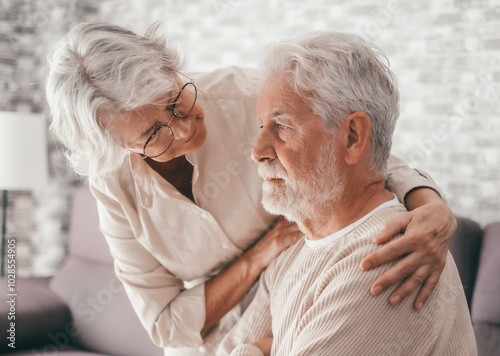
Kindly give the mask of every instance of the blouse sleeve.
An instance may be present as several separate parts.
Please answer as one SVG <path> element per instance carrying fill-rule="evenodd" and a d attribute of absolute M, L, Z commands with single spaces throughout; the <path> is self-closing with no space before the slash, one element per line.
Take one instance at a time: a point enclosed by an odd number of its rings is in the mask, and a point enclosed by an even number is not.
<path fill-rule="evenodd" d="M 97 200 L 100 223 L 100 227 L 106 239 L 113 257 L 115 272 L 123 284 L 129 299 L 142 324 L 145 328 L 156 345 L 162 347 L 196 347 L 203 344 L 203 339 L 201 333 L 205 320 L 205 285 L 202 283 L 190 289 L 185 289 L 183 281 L 173 275 L 146 249 L 138 242 L 121 203 L 115 198 L 104 192 L 91 182 L 91 189 Z"/>
<path fill-rule="evenodd" d="M 424 187 L 432 189 L 443 199 L 445 197 L 443 193 L 430 176 L 426 173 L 418 169 L 411 168 L 405 161 L 395 156 L 391 155 L 388 160 L 387 169 L 388 173 L 386 181 L 386 185 L 389 190 L 396 195 L 400 202 L 404 203 L 406 194 L 415 189 Z"/>

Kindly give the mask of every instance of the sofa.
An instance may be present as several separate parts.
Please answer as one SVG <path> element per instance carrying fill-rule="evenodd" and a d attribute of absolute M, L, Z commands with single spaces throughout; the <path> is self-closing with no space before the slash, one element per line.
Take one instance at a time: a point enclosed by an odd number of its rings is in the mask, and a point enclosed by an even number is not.
<path fill-rule="evenodd" d="M 500 355 L 500 221 L 489 224 L 482 229 L 475 221 L 462 217 L 457 217 L 458 226 L 450 246 L 450 250 L 456 263 L 461 279 L 471 314 L 479 356 L 495 356 Z"/>
<path fill-rule="evenodd" d="M 99 230 L 96 203 L 87 186 L 81 186 L 74 196 L 71 218 L 68 258 L 63 266 L 52 278 L 29 277 L 16 279 L 17 292 L 15 330 L 15 350 L 7 345 L 11 342 L 3 336 L 0 345 L 0 354 L 12 356 L 43 355 L 79 356 L 89 355 L 150 356 L 163 355 L 163 350 L 153 344 L 135 314 L 120 283 L 114 274 L 112 259 L 105 241 Z M 471 219 L 458 217 L 458 227 L 450 248 L 458 267 L 469 306 L 477 340 L 479 355 L 500 355 L 500 222 L 488 225 L 483 229 Z M 0 330 L 9 330 L 10 322 L 6 317 L 9 307 L 8 303 L 0 303 Z M 1 279 L 2 291 L 7 289 L 7 279 Z"/>
<path fill-rule="evenodd" d="M 93 355 L 134 356 L 161 356 L 164 350 L 153 344 L 132 308 L 123 287 L 115 275 L 113 268 L 113 260 L 99 227 L 96 202 L 87 186 L 81 186 L 75 193 L 71 215 L 68 256 L 63 266 L 52 278 L 20 278 L 16 280 L 17 298 L 15 328 L 15 350 L 3 342 L 7 341 L 3 335 L 0 344 L 0 354 L 21 356 L 28 355 L 88 356 Z M 0 330 L 9 330 L 7 317 L 0 317 Z M 7 315 L 8 303 L 0 303 L 0 315 Z M 6 290 L 6 280 L 2 279 L 2 290 Z"/>

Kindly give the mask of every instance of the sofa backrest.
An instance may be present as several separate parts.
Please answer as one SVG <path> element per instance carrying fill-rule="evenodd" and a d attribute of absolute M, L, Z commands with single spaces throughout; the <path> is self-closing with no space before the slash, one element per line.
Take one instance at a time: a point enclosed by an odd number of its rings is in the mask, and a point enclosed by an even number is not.
<path fill-rule="evenodd" d="M 461 217 L 457 217 L 457 228 L 449 249 L 456 263 L 465 293 L 468 305 L 470 310 L 473 297 L 476 280 L 476 275 L 478 267 L 481 249 L 481 244 L 483 232 L 480 226 L 475 222 L 467 218 Z"/>
<path fill-rule="evenodd" d="M 158 356 L 163 355 L 163 349 L 156 347 L 152 342 L 141 324 L 130 303 L 122 285 L 114 273 L 112 258 L 104 237 L 99 229 L 96 201 L 87 186 L 82 186 L 76 192 L 73 204 L 70 232 L 69 255 L 63 266 L 52 279 L 51 287 L 67 304 L 71 311 L 73 324 L 68 328 L 71 339 L 71 344 L 80 347 L 99 353 L 118 356 Z"/>
<path fill-rule="evenodd" d="M 69 255 L 78 257 L 103 264 L 112 265 L 113 261 L 109 248 L 102 233 L 99 228 L 99 219 L 97 211 L 96 201 L 87 185 L 77 189 L 74 196 L 70 223 L 69 244 Z"/>
<path fill-rule="evenodd" d="M 486 226 L 484 231 L 480 263 L 478 271 L 472 306 L 472 319 L 473 323 L 483 323 L 497 325 L 499 332 L 498 336 L 500 336 L 500 221 Z M 500 340 L 498 340 L 499 345 L 500 347 Z"/>

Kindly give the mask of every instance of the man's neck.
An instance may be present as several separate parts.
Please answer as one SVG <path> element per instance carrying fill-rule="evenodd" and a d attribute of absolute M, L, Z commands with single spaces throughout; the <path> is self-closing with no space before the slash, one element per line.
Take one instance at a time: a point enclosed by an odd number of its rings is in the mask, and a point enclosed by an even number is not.
<path fill-rule="evenodd" d="M 393 197 L 392 193 L 385 189 L 385 181 L 382 180 L 365 185 L 353 184 L 345 189 L 340 199 L 322 205 L 322 207 L 316 207 L 316 213 L 314 217 L 306 221 L 297 222 L 300 229 L 310 240 L 316 240 L 330 235 L 348 226 L 358 220 L 383 203 L 392 199 Z"/>

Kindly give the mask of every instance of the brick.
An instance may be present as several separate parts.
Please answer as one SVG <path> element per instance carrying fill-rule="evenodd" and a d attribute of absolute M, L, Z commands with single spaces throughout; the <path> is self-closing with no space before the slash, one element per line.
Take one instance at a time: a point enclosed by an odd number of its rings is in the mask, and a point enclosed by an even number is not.
<path fill-rule="evenodd" d="M 494 136 L 493 134 L 489 137 L 483 134 L 484 135 L 476 135 L 476 137 L 474 137 L 476 147 L 494 147 L 496 146 L 500 148 L 500 142 L 499 138 Z"/>
<path fill-rule="evenodd" d="M 5 65 L 14 67 L 17 63 L 17 60 L 10 58 L 0 57 L 0 65 Z"/>
<path fill-rule="evenodd" d="M 454 0 L 455 4 L 455 6 L 465 8 L 469 8 L 473 6 L 483 6 L 487 5 L 487 0 Z"/>
<path fill-rule="evenodd" d="M 419 1 L 407 2 L 403 0 L 402 2 L 405 10 L 409 12 L 409 13 L 413 13 L 424 12 L 429 10 L 429 1 Z"/>
<path fill-rule="evenodd" d="M 449 112 L 452 107 L 452 103 L 437 103 L 435 104 L 429 104 L 425 105 L 425 112 L 431 114 L 443 114 Z"/>
<path fill-rule="evenodd" d="M 479 8 L 474 8 L 464 9 L 463 12 L 465 21 L 466 20 L 470 23 L 479 24 L 483 23 L 486 18 L 486 16 L 489 11 L 485 11 L 485 8 L 481 8 L 477 7 Z"/>
<path fill-rule="evenodd" d="M 500 49 L 500 38 L 495 38 L 497 39 L 492 39 L 486 40 L 484 41 L 484 45 L 485 49 L 490 50 L 496 49 Z"/>
<path fill-rule="evenodd" d="M 493 167 L 477 167 L 475 170 L 474 177 L 476 177 L 476 179 L 481 180 L 481 185 L 485 184 L 488 181 L 492 181 L 497 179 L 498 173 L 497 169 L 491 168 Z"/>
<path fill-rule="evenodd" d="M 486 17 L 486 21 L 489 21 L 500 20 L 500 9 L 498 8 L 493 8 L 495 9 L 490 9 L 490 10 L 486 12 L 485 17 Z"/>
<path fill-rule="evenodd" d="M 433 19 L 434 24 L 438 25 L 442 25 L 444 24 L 448 25 L 451 24 L 455 24 L 462 21 L 463 20 L 463 16 L 461 12 L 451 12 L 447 13 L 443 13 L 438 15 L 438 16 Z"/>
<path fill-rule="evenodd" d="M 354 6 L 350 8 L 348 13 L 351 15 L 367 15 L 371 17 L 372 17 L 384 8 L 376 5 L 365 5 L 363 6 Z"/>
<path fill-rule="evenodd" d="M 427 47 L 428 52 L 435 52 L 439 53 L 448 52 L 463 52 L 465 48 L 464 46 L 464 42 L 462 38 L 433 38 L 428 40 Z"/>
<path fill-rule="evenodd" d="M 493 82 L 500 82 L 500 71 L 494 71 L 492 74 L 492 78 L 491 78 Z"/>

